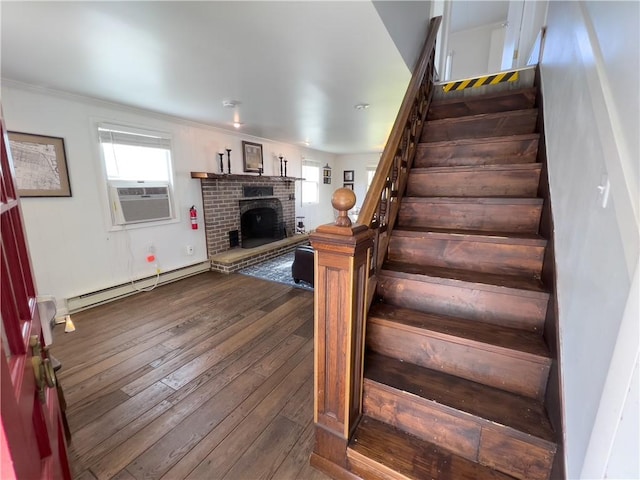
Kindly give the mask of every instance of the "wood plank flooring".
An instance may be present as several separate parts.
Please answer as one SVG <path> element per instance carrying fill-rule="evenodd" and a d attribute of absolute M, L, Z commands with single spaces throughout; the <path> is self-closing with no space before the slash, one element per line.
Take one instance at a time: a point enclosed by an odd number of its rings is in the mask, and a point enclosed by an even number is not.
<path fill-rule="evenodd" d="M 322 480 L 329 478 L 309 466 L 309 458 L 313 445 L 313 293 L 241 275 L 208 272 L 73 315 L 76 332 L 64 334 L 62 326 L 56 327 L 52 352 L 64 365 L 58 375 L 68 404 L 67 414 L 72 434 L 69 452 L 74 478 L 82 480 L 123 479 L 299 479 Z"/>

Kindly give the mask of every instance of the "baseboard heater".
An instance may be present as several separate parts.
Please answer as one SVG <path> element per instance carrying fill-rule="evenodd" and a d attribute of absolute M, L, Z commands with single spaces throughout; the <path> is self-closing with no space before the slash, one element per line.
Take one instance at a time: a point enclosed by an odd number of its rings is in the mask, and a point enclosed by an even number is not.
<path fill-rule="evenodd" d="M 68 312 L 71 314 L 134 294 L 139 292 L 129 282 L 119 285 L 96 291 L 69 298 L 66 300 Z M 174 270 L 161 273 L 158 280 L 158 285 L 166 284 L 194 275 L 210 270 L 211 266 L 209 261 L 199 263 Z M 156 275 L 136 280 L 134 285 L 139 289 L 148 288 L 154 285 L 156 281 Z"/>

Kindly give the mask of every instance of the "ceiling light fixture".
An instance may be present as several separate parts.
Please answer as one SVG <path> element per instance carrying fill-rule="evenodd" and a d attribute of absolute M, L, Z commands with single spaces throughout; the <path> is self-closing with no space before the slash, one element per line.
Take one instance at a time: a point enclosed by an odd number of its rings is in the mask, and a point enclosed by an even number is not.
<path fill-rule="evenodd" d="M 236 100 L 223 100 L 222 103 L 223 107 L 228 108 L 234 108 L 239 105 L 241 104 L 241 102 Z"/>
<path fill-rule="evenodd" d="M 233 125 L 236 129 L 239 129 L 243 124 L 244 123 L 238 122 L 234 122 Z"/>
<path fill-rule="evenodd" d="M 369 108 L 370 106 L 369 104 L 365 103 L 361 103 L 354 105 L 354 107 L 357 110 L 365 110 Z"/>

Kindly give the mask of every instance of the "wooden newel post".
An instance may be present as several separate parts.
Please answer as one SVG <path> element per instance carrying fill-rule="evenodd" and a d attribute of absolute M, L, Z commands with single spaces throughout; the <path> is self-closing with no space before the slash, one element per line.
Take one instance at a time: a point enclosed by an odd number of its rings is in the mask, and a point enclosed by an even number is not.
<path fill-rule="evenodd" d="M 373 242 L 373 232 L 363 225 L 353 225 L 347 214 L 355 204 L 356 198 L 353 190 L 342 188 L 333 193 L 332 205 L 340 213 L 335 223 L 321 226 L 309 237 L 315 250 L 315 400 L 314 410 L 315 432 L 315 446 L 311 458 L 312 465 L 334 476 L 345 473 L 347 444 L 361 414 L 362 396 L 364 344 L 368 272 Z"/>

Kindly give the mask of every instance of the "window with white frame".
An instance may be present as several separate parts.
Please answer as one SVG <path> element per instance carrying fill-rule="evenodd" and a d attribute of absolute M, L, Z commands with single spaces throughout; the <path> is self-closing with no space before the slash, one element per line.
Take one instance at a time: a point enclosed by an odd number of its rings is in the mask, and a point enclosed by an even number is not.
<path fill-rule="evenodd" d="M 173 210 L 171 146 L 171 139 L 168 134 L 111 124 L 102 123 L 97 126 L 101 153 L 105 168 L 109 193 L 109 202 L 114 225 L 136 224 L 170 220 L 174 218 Z"/>
<path fill-rule="evenodd" d="M 321 168 L 319 163 L 307 160 L 303 160 L 302 165 L 302 177 L 303 179 L 301 187 L 301 200 L 303 204 L 315 204 L 319 203 L 319 188 L 321 172 L 320 173 Z"/>

